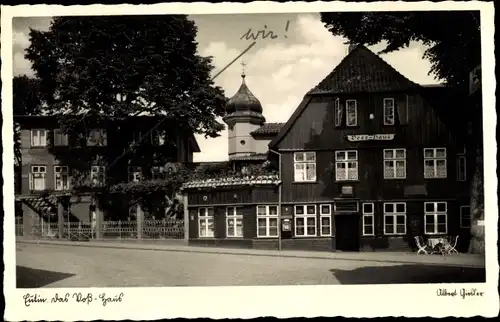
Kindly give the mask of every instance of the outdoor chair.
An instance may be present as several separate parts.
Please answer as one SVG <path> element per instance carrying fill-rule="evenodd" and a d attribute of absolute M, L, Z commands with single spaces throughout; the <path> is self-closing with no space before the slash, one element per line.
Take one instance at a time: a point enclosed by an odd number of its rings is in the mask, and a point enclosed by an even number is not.
<path fill-rule="evenodd" d="M 428 246 L 425 242 L 423 238 L 424 237 L 419 236 L 415 236 L 414 238 L 416 242 L 416 244 L 418 248 L 417 254 L 418 256 L 421 252 L 425 254 L 428 254 L 427 250 Z"/>
<path fill-rule="evenodd" d="M 451 237 L 449 242 L 444 245 L 444 250 L 447 254 L 456 253 L 458 254 L 458 252 L 456 249 L 457 244 L 459 235 L 458 237 L 458 235 L 454 237 Z"/>

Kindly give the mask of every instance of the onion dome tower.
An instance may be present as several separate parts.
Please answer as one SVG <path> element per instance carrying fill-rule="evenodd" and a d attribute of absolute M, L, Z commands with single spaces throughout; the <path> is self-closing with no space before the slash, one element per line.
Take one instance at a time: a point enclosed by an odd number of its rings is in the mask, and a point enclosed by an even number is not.
<path fill-rule="evenodd" d="M 228 153 L 230 158 L 255 154 L 255 144 L 254 139 L 250 133 L 260 127 L 265 123 L 265 119 L 262 113 L 263 111 L 262 106 L 260 102 L 249 89 L 245 81 L 246 76 L 243 70 L 241 77 L 242 77 L 242 83 L 239 89 L 234 96 L 230 98 L 226 106 L 226 114 L 223 119 L 228 126 Z"/>

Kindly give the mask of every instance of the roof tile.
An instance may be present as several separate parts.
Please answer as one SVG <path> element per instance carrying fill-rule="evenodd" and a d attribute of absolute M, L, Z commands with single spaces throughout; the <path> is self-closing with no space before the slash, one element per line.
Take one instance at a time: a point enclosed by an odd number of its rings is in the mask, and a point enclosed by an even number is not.
<path fill-rule="evenodd" d="M 401 91 L 419 87 L 419 85 L 408 79 L 397 71 L 380 57 L 364 46 L 357 46 L 353 51 L 344 58 L 336 68 L 315 87 L 308 93 L 339 93 L 378 92 Z"/>
<path fill-rule="evenodd" d="M 284 125 L 284 123 L 265 123 L 259 128 L 251 133 L 252 136 L 266 136 L 277 135 L 281 129 Z"/>

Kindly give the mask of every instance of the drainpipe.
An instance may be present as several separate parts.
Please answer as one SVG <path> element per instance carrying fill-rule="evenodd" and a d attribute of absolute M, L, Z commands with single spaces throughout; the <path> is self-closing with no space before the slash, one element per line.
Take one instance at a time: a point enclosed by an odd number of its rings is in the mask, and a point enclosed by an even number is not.
<path fill-rule="evenodd" d="M 277 155 L 278 155 L 279 169 L 278 168 L 279 173 L 279 177 L 278 196 L 278 247 L 280 251 L 282 250 L 282 246 L 281 221 L 281 215 L 282 209 L 281 205 L 282 199 L 282 186 L 281 177 L 282 179 L 281 170 L 282 169 L 281 164 L 282 160 L 281 159 L 282 154 L 278 152 L 271 149 L 269 149 L 269 151 Z"/>

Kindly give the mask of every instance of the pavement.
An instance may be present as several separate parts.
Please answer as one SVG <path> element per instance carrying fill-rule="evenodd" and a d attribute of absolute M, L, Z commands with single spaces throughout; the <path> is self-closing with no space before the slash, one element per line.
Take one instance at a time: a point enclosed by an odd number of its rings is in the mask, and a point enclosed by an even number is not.
<path fill-rule="evenodd" d="M 422 283 L 450 283 L 485 282 L 485 269 L 480 267 L 468 267 L 464 265 L 452 265 L 435 262 L 445 260 L 439 256 L 418 255 L 419 263 L 406 263 L 403 259 L 417 258 L 416 254 L 349 254 L 289 251 L 274 251 L 210 248 L 170 245 L 97 242 L 78 243 L 72 242 L 35 242 L 16 243 L 16 283 L 18 288 L 32 288 L 47 287 L 51 288 L 78 287 L 168 287 L 197 286 L 248 286 L 271 285 L 326 285 Z M 466 256 L 459 256 L 452 261 L 459 262 L 466 262 Z M 421 263 L 434 257 L 434 263 Z"/>
<path fill-rule="evenodd" d="M 124 249 L 147 250 L 158 251 L 215 254 L 238 255 L 267 256 L 273 257 L 296 258 L 341 260 L 389 263 L 420 264 L 446 266 L 474 267 L 481 268 L 485 268 L 485 259 L 484 255 L 472 254 L 452 254 L 444 256 L 440 255 L 417 255 L 416 252 L 411 253 L 405 252 L 390 252 L 386 251 L 374 252 L 333 252 L 311 251 L 289 250 L 268 250 L 236 248 L 227 248 L 207 246 L 188 246 L 184 240 L 108 240 L 98 241 L 92 240 L 84 242 L 55 240 L 18 240 L 18 243 L 46 245 L 55 245 L 73 247 L 90 247 Z"/>

